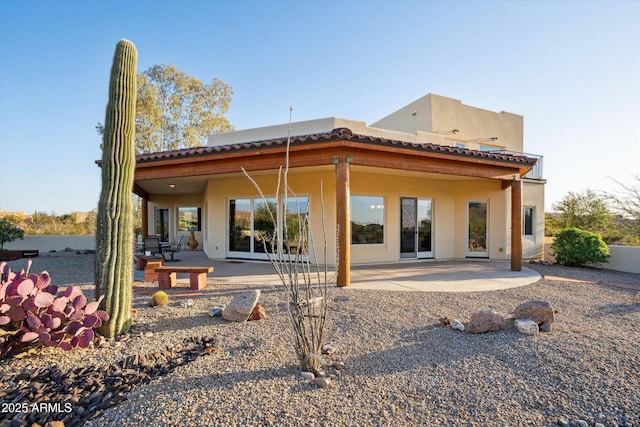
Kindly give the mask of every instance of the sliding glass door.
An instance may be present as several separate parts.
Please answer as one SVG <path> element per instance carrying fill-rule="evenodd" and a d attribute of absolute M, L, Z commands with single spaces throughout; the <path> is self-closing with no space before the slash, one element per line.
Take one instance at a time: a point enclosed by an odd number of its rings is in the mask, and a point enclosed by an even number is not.
<path fill-rule="evenodd" d="M 488 201 L 468 201 L 467 206 L 467 242 L 466 257 L 488 257 L 488 243 L 489 239 L 488 220 Z"/>
<path fill-rule="evenodd" d="M 400 259 L 433 258 L 432 241 L 432 199 L 401 198 L 401 204 L 400 251 Z"/>
<path fill-rule="evenodd" d="M 160 237 L 160 242 L 169 242 L 169 208 L 155 208 L 155 234 Z"/>
<path fill-rule="evenodd" d="M 266 252 L 272 253 L 277 252 L 278 248 L 274 247 L 276 228 L 273 221 L 277 216 L 277 198 L 245 198 L 229 200 L 228 221 L 228 245 L 227 256 L 234 258 L 259 259 L 268 259 Z M 283 238 L 285 228 L 289 239 L 283 239 L 283 252 L 291 254 L 306 254 L 308 250 L 308 236 L 304 235 L 299 239 L 299 232 L 306 222 L 308 215 L 308 197 L 287 198 L 287 205 L 282 204 L 284 223 L 279 226 Z"/>
<path fill-rule="evenodd" d="M 229 233 L 228 250 L 230 256 L 238 257 L 242 257 L 251 252 L 251 199 L 235 199 L 229 201 Z"/>

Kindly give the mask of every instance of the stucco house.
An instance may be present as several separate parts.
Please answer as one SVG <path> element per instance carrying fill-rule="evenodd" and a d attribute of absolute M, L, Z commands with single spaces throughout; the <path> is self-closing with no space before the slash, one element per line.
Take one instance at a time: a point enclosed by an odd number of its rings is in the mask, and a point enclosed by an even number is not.
<path fill-rule="evenodd" d="M 323 186 L 327 234 L 338 239 L 329 239 L 328 262 L 334 264 L 338 253 L 338 286 L 349 285 L 350 265 L 389 262 L 424 259 L 441 260 L 479 258 L 510 261 L 512 270 L 520 270 L 523 258 L 542 258 L 544 243 L 544 180 L 542 176 L 542 156 L 523 154 L 523 116 L 504 112 L 494 112 L 462 104 L 460 100 L 429 94 L 371 124 L 337 117 L 291 123 L 289 183 L 296 195 L 289 204 L 308 211 L 314 237 L 321 236 L 321 181 Z M 137 155 L 134 192 L 143 198 L 143 234 L 159 234 L 165 241 L 173 241 L 193 230 L 200 249 L 211 259 L 266 259 L 262 235 L 267 231 L 261 218 L 265 202 L 241 170 L 246 169 L 261 187 L 269 203 L 274 202 L 278 167 L 284 166 L 289 124 L 278 125 L 211 135 L 207 146 Z"/>

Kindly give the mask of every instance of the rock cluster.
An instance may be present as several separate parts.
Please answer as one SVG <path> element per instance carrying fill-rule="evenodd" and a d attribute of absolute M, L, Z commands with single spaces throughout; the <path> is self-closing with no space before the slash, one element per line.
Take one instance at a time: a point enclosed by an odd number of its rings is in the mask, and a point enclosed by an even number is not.
<path fill-rule="evenodd" d="M 554 310 L 550 303 L 545 301 L 536 301 L 535 300 L 518 305 L 514 312 L 514 319 L 519 320 L 530 320 L 538 326 L 540 332 L 550 332 L 552 328 L 551 324 L 555 321 Z"/>
<path fill-rule="evenodd" d="M 530 260 L 529 262 L 530 264 L 534 264 L 546 266 L 550 266 L 554 265 L 554 263 L 549 261 L 546 261 L 541 259 L 539 260 Z"/>
<path fill-rule="evenodd" d="M 215 339 L 207 337 L 195 337 L 185 341 L 184 347 L 169 349 L 152 354 L 132 355 L 108 366 L 93 366 L 81 367 L 69 372 L 61 372 L 56 365 L 4 376 L 0 379 L 10 387 L 0 392 L 0 402 L 10 404 L 24 411 L 6 412 L 0 413 L 0 425 L 22 426 L 31 425 L 51 425 L 55 422 L 61 422 L 64 427 L 80 426 L 89 420 L 98 417 L 101 412 L 126 400 L 126 393 L 139 384 L 146 384 L 154 379 L 171 373 L 175 368 L 189 363 L 201 356 L 219 352 L 213 344 Z M 32 402 L 38 402 L 38 406 L 34 407 Z"/>
<path fill-rule="evenodd" d="M 332 360 L 323 360 L 322 366 L 317 372 L 312 372 L 304 371 L 300 372 L 300 377 L 302 381 L 316 386 L 319 388 L 331 388 L 335 387 L 335 381 L 342 377 L 343 372 L 345 368 L 345 364 L 337 356 L 337 349 L 330 345 L 326 344 L 321 347 L 321 354 L 331 359 Z"/>
<path fill-rule="evenodd" d="M 549 302 L 532 300 L 528 302 L 518 305 L 514 311 L 514 325 L 519 332 L 526 334 L 534 335 L 540 332 L 550 332 L 552 329 L 552 323 L 555 321 L 554 310 Z M 496 332 L 505 329 L 509 320 L 492 310 L 484 310 L 472 313 L 469 321 L 465 324 L 456 319 L 450 319 L 446 317 L 439 318 L 439 322 L 444 326 L 474 334 L 478 334 L 490 332 Z"/>

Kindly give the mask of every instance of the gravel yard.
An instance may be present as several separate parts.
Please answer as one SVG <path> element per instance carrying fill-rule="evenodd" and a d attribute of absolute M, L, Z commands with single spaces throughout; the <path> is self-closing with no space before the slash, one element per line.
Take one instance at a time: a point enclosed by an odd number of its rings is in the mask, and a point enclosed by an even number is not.
<path fill-rule="evenodd" d="M 127 393 L 125 402 L 99 413 L 86 426 L 140 425 L 191 426 L 245 425 L 374 426 L 448 425 L 473 426 L 544 426 L 567 425 L 640 426 L 640 292 L 586 282 L 543 279 L 534 284 L 506 290 L 472 293 L 433 293 L 361 290 L 330 288 L 330 311 L 325 340 L 338 351 L 326 360 L 344 362 L 345 367 L 333 388 L 320 388 L 301 380 L 290 339 L 282 292 L 276 287 L 253 283 L 242 286 L 221 283 L 209 287 L 186 308 L 184 299 L 172 295 L 185 289 L 171 289 L 169 306 L 152 308 L 146 304 L 157 284 L 143 283 L 134 290 L 134 307 L 138 310 L 130 341 L 111 342 L 107 347 L 66 352 L 49 348 L 34 356 L 5 359 L 0 365 L 0 391 L 13 388 L 16 373 L 57 364 L 63 371 L 89 365 L 108 365 L 131 355 L 152 353 L 182 345 L 185 339 L 197 336 L 213 336 L 218 352 L 203 356 Z M 530 300 L 548 300 L 557 312 L 552 332 L 531 336 L 518 333 L 512 325 L 502 332 L 472 335 L 441 326 L 437 319 L 444 316 L 466 322 L 473 311 L 490 309 L 508 317 L 517 305 Z M 93 255 L 61 254 L 36 258 L 34 272 L 49 271 L 55 284 L 88 283 L 93 281 Z M 208 307 L 225 305 L 239 290 L 262 289 L 260 300 L 269 317 L 260 321 L 233 323 L 207 316 Z M 601 283 L 623 283 L 640 286 L 640 276 L 595 269 L 578 269 L 526 264 L 546 276 L 568 276 Z M 92 296 L 92 285 L 81 285 L 87 296 Z M 9 263 L 16 270 L 26 263 L 22 260 Z M 3 412 L 0 419 L 13 415 Z"/>

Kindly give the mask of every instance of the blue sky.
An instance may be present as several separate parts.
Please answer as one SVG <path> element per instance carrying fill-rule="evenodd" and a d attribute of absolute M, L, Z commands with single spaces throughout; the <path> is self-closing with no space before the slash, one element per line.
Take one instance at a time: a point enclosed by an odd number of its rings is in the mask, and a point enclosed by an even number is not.
<path fill-rule="evenodd" d="M 0 0 L 0 210 L 65 213 L 96 209 L 100 190 L 100 172 L 94 162 L 101 157 L 95 125 L 104 121 L 110 67 L 116 43 L 123 38 L 133 41 L 139 50 L 139 72 L 154 64 L 172 64 L 207 83 L 216 77 L 232 85 L 234 95 L 228 117 L 237 130 L 288 122 L 290 104 L 294 106 L 293 121 L 335 116 L 371 123 L 429 92 L 458 99 L 463 103 L 490 110 L 511 112 L 525 116 L 525 151 L 544 155 L 547 209 L 570 191 L 597 190 L 615 191 L 618 187 L 609 177 L 629 183 L 640 168 L 640 1 L 538 1 L 532 2 L 446 1 L 234 1 L 30 1 Z"/>

